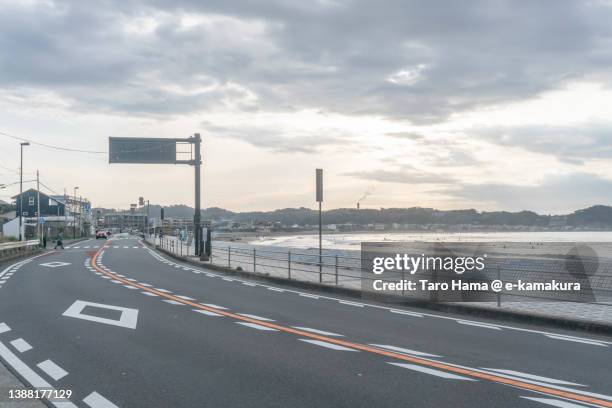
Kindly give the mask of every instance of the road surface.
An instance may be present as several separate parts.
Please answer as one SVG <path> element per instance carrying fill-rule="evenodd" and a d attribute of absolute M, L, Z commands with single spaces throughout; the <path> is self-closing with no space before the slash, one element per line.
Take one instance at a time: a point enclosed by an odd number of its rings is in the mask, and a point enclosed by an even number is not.
<path fill-rule="evenodd" d="M 108 241 L 90 240 L 19 262 L 0 271 L 0 361 L 33 388 L 73 391 L 69 399 L 53 399 L 47 404 L 59 407 L 392 407 L 612 407 L 612 338 L 537 326 L 530 326 L 387 305 L 231 277 L 175 261 L 153 251 L 135 237 L 118 236 Z"/>

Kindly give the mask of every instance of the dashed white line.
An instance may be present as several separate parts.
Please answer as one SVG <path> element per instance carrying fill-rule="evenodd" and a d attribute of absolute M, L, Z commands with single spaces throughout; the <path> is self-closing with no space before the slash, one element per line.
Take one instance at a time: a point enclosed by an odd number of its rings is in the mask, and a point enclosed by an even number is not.
<path fill-rule="evenodd" d="M 320 299 L 320 297 L 318 296 L 305 293 L 300 293 L 299 296 L 315 299 Z"/>
<path fill-rule="evenodd" d="M 411 312 L 401 310 L 391 309 L 389 311 L 392 313 L 398 314 L 411 316 L 414 317 L 418 317 L 422 318 L 423 316 L 423 314 L 422 314 Z"/>
<path fill-rule="evenodd" d="M 68 372 L 59 366 L 51 360 L 46 360 L 36 365 L 54 380 L 56 381 L 68 375 Z"/>
<path fill-rule="evenodd" d="M 418 351 L 404 348 L 390 345 L 374 344 L 369 344 L 372 346 L 393 351 L 398 352 L 404 354 L 419 356 L 425 357 L 436 358 L 441 357 L 441 356 L 433 354 Z"/>
<path fill-rule="evenodd" d="M 257 320 L 266 321 L 275 321 L 275 320 L 250 314 L 238 313 L 236 314 L 249 318 Z"/>
<path fill-rule="evenodd" d="M 538 402 L 548 405 L 553 406 L 560 408 L 585 408 L 585 406 L 572 403 L 567 401 L 547 398 L 541 398 L 521 396 L 521 398 Z"/>
<path fill-rule="evenodd" d="M 145 291 L 141 292 L 141 293 L 148 296 L 156 297 L 159 295 L 150 292 Z"/>
<path fill-rule="evenodd" d="M 17 339 L 10 342 L 13 347 L 18 351 L 21 353 L 31 350 L 33 347 L 22 338 Z"/>
<path fill-rule="evenodd" d="M 177 301 L 171 300 L 164 299 L 166 300 L 162 300 L 165 302 L 173 305 L 185 305 L 182 303 Z"/>
<path fill-rule="evenodd" d="M 248 282 L 242 282 L 243 285 L 254 287 L 256 286 L 256 284 Z"/>
<path fill-rule="evenodd" d="M 0 341 L 0 356 L 26 381 L 34 388 L 39 389 L 54 390 L 54 388 L 44 379 L 28 366 L 21 360 Z M 69 408 L 78 408 L 73 404 L 67 400 L 60 402 L 52 402 L 56 407 Z"/>
<path fill-rule="evenodd" d="M 471 326 L 484 328 L 496 330 L 501 330 L 500 328 L 494 325 L 481 323 L 473 322 L 471 321 L 457 320 L 457 323 L 464 325 L 468 325 Z"/>
<path fill-rule="evenodd" d="M 306 327 L 292 326 L 292 327 L 296 329 L 313 333 L 332 337 L 344 337 L 343 335 L 335 333 L 325 331 Z"/>
<path fill-rule="evenodd" d="M 179 295 L 175 295 L 175 297 L 190 301 L 192 301 L 196 299 L 187 296 Z"/>
<path fill-rule="evenodd" d="M 544 335 L 549 338 L 553 339 L 569 341 L 573 342 L 586 344 L 599 346 L 608 347 L 607 345 L 596 341 L 570 337 L 560 335 L 546 334 Z"/>
<path fill-rule="evenodd" d="M 353 306 L 360 307 L 364 307 L 364 305 L 360 303 L 347 301 L 341 300 L 338 302 L 341 304 Z"/>
<path fill-rule="evenodd" d="M 140 288 L 130 285 L 122 285 L 126 288 L 133 290 L 137 290 Z"/>
<path fill-rule="evenodd" d="M 202 305 L 217 309 L 222 310 L 228 310 L 228 308 L 214 304 L 211 304 L 201 303 Z"/>
<path fill-rule="evenodd" d="M 83 399 L 83 400 L 89 407 L 94 408 L 118 408 L 117 406 L 98 393 L 97 392 L 93 392 Z"/>
<path fill-rule="evenodd" d="M 279 292 L 285 292 L 285 290 L 279 288 L 273 287 L 267 287 L 268 290 Z"/>
<path fill-rule="evenodd" d="M 163 293 L 172 293 L 171 291 L 164 289 L 159 288 L 155 288 L 155 290 Z"/>
<path fill-rule="evenodd" d="M 482 368 L 482 369 L 510 375 L 517 377 L 520 377 L 537 381 L 553 384 L 567 385 L 574 386 L 579 386 L 584 387 L 585 385 L 546 377 L 525 373 L 512 370 L 500 369 L 486 368 Z"/>
<path fill-rule="evenodd" d="M 201 314 L 209 316 L 213 316 L 218 317 L 223 316 L 221 315 L 210 311 L 198 309 L 193 309 L 193 311 L 194 311 Z"/>
<path fill-rule="evenodd" d="M 468 381 L 478 381 L 471 378 L 461 376 L 446 372 L 425 367 L 417 365 L 401 363 L 388 362 L 388 364 L 404 368 L 438 377 L 442 378 L 459 380 Z"/>
<path fill-rule="evenodd" d="M 319 346 L 330 349 L 341 351 L 350 351 L 357 352 L 358 350 L 342 346 L 336 344 L 330 343 L 323 341 L 307 339 L 298 339 L 301 341 Z"/>
<path fill-rule="evenodd" d="M 279 331 L 276 329 L 265 326 L 253 323 L 245 322 L 235 322 L 238 324 L 249 327 L 255 329 L 263 331 Z"/>

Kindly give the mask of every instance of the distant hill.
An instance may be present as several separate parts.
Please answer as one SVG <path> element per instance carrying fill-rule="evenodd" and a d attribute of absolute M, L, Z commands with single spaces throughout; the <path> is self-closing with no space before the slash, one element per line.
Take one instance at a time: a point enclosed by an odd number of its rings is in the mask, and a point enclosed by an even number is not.
<path fill-rule="evenodd" d="M 504 211 L 482 212 L 472 209 L 443 211 L 430 208 L 415 207 L 409 208 L 397 208 L 363 209 L 359 211 L 352 208 L 331 209 L 323 212 L 324 224 L 371 224 L 375 223 L 390 224 L 394 223 L 403 224 L 473 225 L 492 226 L 502 225 L 517 226 L 544 227 L 562 227 L 566 226 L 577 227 L 612 228 L 612 206 L 597 205 L 588 208 L 582 209 L 566 215 L 543 215 L 530 211 L 510 212 Z M 318 223 L 318 211 L 304 207 L 296 208 L 288 208 L 271 211 L 235 212 L 216 207 L 211 207 L 202 211 L 202 219 L 219 221 L 224 220 L 239 222 L 268 223 L 278 222 L 287 225 L 314 225 Z M 174 205 L 165 207 L 165 216 L 171 218 L 193 218 L 193 208 L 185 205 Z M 159 217 L 161 206 L 151 205 L 150 210 L 151 217 Z"/>

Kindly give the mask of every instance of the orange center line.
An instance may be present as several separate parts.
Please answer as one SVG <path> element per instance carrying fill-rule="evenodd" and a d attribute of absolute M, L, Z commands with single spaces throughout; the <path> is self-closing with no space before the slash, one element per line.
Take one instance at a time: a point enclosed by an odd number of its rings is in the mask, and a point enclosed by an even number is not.
<path fill-rule="evenodd" d="M 406 361 L 423 366 L 433 367 L 443 370 L 476 378 L 537 392 L 581 402 L 612 408 L 612 402 L 596 398 L 516 380 L 511 379 L 466 368 L 456 367 L 445 363 L 433 361 L 376 348 L 366 345 L 303 331 L 273 323 L 255 319 L 189 301 L 176 296 L 147 287 L 112 274 L 98 267 L 95 262 L 102 250 L 110 244 L 106 243 L 95 253 L 91 260 L 91 266 L 100 272 L 114 279 L 143 290 L 177 302 L 238 320 L 253 323 L 280 331 L 339 345 L 383 356 Z"/>

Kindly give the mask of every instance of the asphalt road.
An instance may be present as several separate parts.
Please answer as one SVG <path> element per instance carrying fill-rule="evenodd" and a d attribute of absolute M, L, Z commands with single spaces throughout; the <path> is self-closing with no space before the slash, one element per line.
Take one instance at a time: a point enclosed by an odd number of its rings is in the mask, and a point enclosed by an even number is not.
<path fill-rule="evenodd" d="M 235 278 L 176 262 L 149 249 L 135 238 L 116 237 L 108 241 L 92 240 L 27 260 L 0 271 L 0 360 L 32 388 L 73 391 L 69 399 L 54 399 L 47 404 L 60 407 L 399 407 L 576 407 L 595 406 L 612 407 L 612 338 L 541 327 L 506 323 L 386 305 Z"/>

